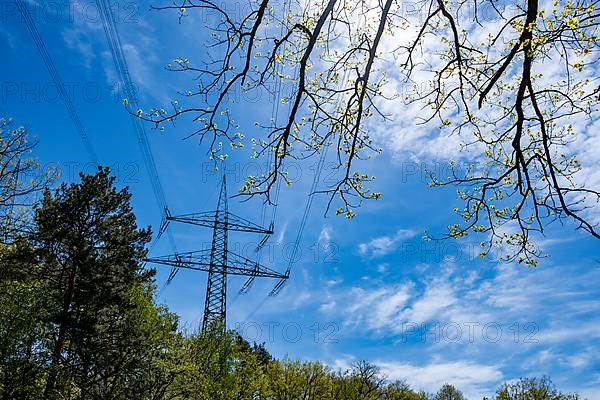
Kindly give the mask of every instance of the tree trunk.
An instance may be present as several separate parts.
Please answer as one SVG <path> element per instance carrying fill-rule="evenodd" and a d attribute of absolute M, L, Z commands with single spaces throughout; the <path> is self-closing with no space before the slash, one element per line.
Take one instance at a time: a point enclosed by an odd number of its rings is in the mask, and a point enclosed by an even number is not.
<path fill-rule="evenodd" d="M 77 267 L 74 266 L 69 277 L 67 290 L 65 294 L 59 322 L 59 330 L 56 342 L 53 348 L 49 375 L 44 390 L 44 399 L 49 400 L 55 398 L 55 390 L 61 356 L 63 350 L 69 317 L 70 309 L 74 294 L 75 282 Z"/>

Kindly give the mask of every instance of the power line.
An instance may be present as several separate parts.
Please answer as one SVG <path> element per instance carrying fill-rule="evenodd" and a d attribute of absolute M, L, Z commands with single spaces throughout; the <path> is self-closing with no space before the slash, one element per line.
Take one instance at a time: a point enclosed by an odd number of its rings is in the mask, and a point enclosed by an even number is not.
<path fill-rule="evenodd" d="M 289 260 L 287 270 L 286 268 L 285 276 L 289 277 L 291 269 L 297 255 L 300 243 L 312 205 L 315 192 L 320 179 L 321 173 L 328 147 L 325 147 L 320 156 L 313 180 L 311 188 L 300 224 L 292 250 L 292 254 Z M 284 280 L 281 280 L 278 284 L 258 305 L 254 310 L 249 313 L 243 321 L 242 324 L 244 324 L 258 312 L 262 308 L 269 298 L 275 296 L 280 293 L 284 286 L 283 287 Z"/>
<path fill-rule="evenodd" d="M 314 196 L 319 182 L 323 166 L 325 161 L 329 146 L 325 146 L 319 158 L 312 184 L 304 211 L 292 250 L 292 254 L 289 260 L 287 269 L 285 275 L 289 276 L 292 266 L 298 253 L 299 245 L 303 235 L 307 220 L 311 210 Z M 283 288 L 286 281 L 282 280 L 278 284 L 259 304 L 254 310 L 250 312 L 243 322 L 244 324 L 263 307 L 269 297 L 279 294 Z M 342 75 L 341 84 L 343 84 L 347 80 L 349 73 L 348 69 L 345 69 Z M 335 107 L 339 107 L 341 103 L 341 99 L 339 97 Z M 363 21 L 362 25 L 366 25 L 366 21 Z"/>
<path fill-rule="evenodd" d="M 271 121 L 275 126 L 279 118 L 279 105 L 280 101 L 282 84 L 281 79 L 275 79 L 276 88 L 273 99 L 274 101 L 272 108 Z M 283 288 L 284 280 L 280 280 L 273 289 L 242 322 L 243 324 L 256 313 L 263 306 L 276 290 L 279 291 Z M 272 224 L 274 224 L 277 209 L 278 201 L 281 185 L 281 179 L 276 184 L 275 202 L 272 215 Z M 290 1 L 285 1 L 284 6 L 284 18 L 289 13 Z M 278 76 L 277 71 L 283 69 L 283 65 L 279 64 L 275 64 L 275 76 Z M 276 161 L 273 149 L 269 149 L 269 160 L 272 155 L 274 161 Z M 289 277 L 291 269 L 289 264 L 284 276 Z M 285 25 L 282 23 L 280 30 L 280 37 L 282 36 Z M 263 214 L 262 218 L 264 219 L 266 200 L 263 204 Z M 297 74 L 297 69 L 295 69 L 294 74 Z M 249 280 L 245 285 L 252 282 Z M 267 243 L 261 243 L 260 246 L 261 246 Z M 260 256 L 260 252 L 257 258 L 257 260 Z M 267 167 L 270 167 L 270 163 Z"/>
<path fill-rule="evenodd" d="M 320 179 L 322 169 L 326 156 L 328 146 L 326 146 L 322 152 L 321 152 L 307 201 L 295 240 L 292 248 L 292 252 L 285 274 L 288 278 L 290 274 L 292 266 L 298 253 L 299 246 L 312 205 L 314 195 Z M 273 297 L 279 294 L 288 280 L 281 280 L 273 289 L 258 305 L 254 310 L 250 312 L 244 320 L 243 323 L 247 322 L 252 316 L 262 308 L 267 301 L 269 297 Z M 279 102 L 276 98 L 275 104 L 277 115 L 279 112 Z M 344 71 L 342 82 L 344 82 L 347 75 L 347 71 Z M 277 188 L 276 196 L 279 197 L 280 184 Z M 295 74 L 299 73 L 297 67 L 295 70 Z M 279 92 L 281 89 L 281 84 L 279 80 Z M 289 8 L 283 15 L 287 15 Z"/>
<path fill-rule="evenodd" d="M 138 104 L 135 87 L 132 81 L 115 20 L 109 0 L 96 0 L 96 2 L 103 25 L 104 30 L 108 41 L 109 47 L 122 89 L 125 94 L 125 101 L 136 109 L 138 109 Z M 155 199 L 163 217 L 161 224 L 164 223 L 164 214 L 168 208 L 163 188 L 160 179 L 153 154 L 144 125 L 140 119 L 130 114 L 129 113 L 131 122 L 135 132 L 137 140 L 151 184 Z M 166 232 L 173 251 L 177 253 L 175 241 L 169 229 Z M 152 249 L 158 238 L 158 234 L 150 247 Z M 172 279 L 173 271 L 170 277 L 167 281 L 168 283 Z"/>
<path fill-rule="evenodd" d="M 98 165 L 98 157 L 78 114 L 73 105 L 71 100 L 65 90 L 63 82 L 60 76 L 40 34 L 23 1 L 24 0 L 14 0 L 31 36 L 46 67 L 51 77 L 59 91 L 61 99 L 83 144 L 86 151 L 93 162 Z"/>
<path fill-rule="evenodd" d="M 275 89 L 273 92 L 273 103 L 271 113 L 271 123 L 276 125 L 278 120 L 280 103 L 279 99 L 281 95 L 282 83 L 281 79 L 275 79 Z M 274 228 L 277 210 L 279 195 L 281 187 L 281 179 L 276 182 L 274 200 L 272 208 L 270 228 Z M 244 294 L 248 292 L 252 286 L 254 281 L 254 277 L 250 277 L 244 284 L 230 304 L 234 302 L 240 294 Z M 267 235 L 258 243 L 256 250 L 256 262 L 259 262 L 262 254 L 262 249 L 267 243 L 271 236 Z M 267 206 L 269 202 L 266 198 L 262 205 L 261 216 L 261 225 L 264 225 L 267 211 Z M 268 154 L 268 161 L 272 157 L 274 162 L 276 161 L 274 149 L 270 146 Z M 274 76 L 278 76 L 278 71 L 284 70 L 282 64 L 276 63 Z M 284 5 L 284 17 L 288 13 L 290 5 L 289 1 L 285 0 Z M 283 36 L 284 24 L 280 26 L 280 36 Z M 287 278 L 284 280 L 282 279 L 277 285 L 282 286 L 282 284 Z M 270 160 L 267 163 L 267 170 L 270 166 Z M 268 171 L 265 171 L 265 175 L 268 175 Z M 289 277 L 289 270 L 286 276 Z"/>

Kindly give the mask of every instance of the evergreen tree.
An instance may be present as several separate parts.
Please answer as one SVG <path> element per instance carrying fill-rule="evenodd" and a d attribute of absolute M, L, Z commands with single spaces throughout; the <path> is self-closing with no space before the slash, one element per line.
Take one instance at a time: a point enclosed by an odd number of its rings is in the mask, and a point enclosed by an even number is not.
<path fill-rule="evenodd" d="M 47 288 L 47 320 L 52 330 L 49 340 L 50 354 L 50 367 L 43 396 L 48 399 L 57 398 L 58 394 L 88 398 L 97 390 L 97 386 L 114 379 L 122 373 L 123 356 L 137 339 L 128 325 L 127 313 L 135 307 L 132 290 L 150 281 L 151 272 L 142 270 L 140 260 L 146 255 L 145 244 L 150 240 L 150 230 L 138 228 L 130 203 L 130 194 L 127 189 L 117 190 L 107 168 L 100 168 L 95 175 L 81 175 L 81 182 L 62 186 L 54 192 L 46 191 L 41 205 L 35 212 L 35 239 L 37 243 L 37 254 Z"/>

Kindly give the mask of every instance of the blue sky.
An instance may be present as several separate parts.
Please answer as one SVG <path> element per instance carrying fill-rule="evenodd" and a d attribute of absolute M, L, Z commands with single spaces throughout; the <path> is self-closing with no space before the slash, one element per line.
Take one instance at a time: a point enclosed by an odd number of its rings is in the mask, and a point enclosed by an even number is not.
<path fill-rule="evenodd" d="M 574 229 L 573 225 L 551 226 L 541 244 L 550 255 L 535 269 L 478 259 L 478 237 L 454 242 L 425 242 L 420 239 L 424 229 L 437 234 L 456 221 L 451 210 L 457 203 L 454 189 L 428 189 L 424 166 L 444 171 L 447 164 L 436 158 L 419 157 L 384 143 L 384 153 L 364 166 L 376 179 L 375 187 L 384 193 L 381 200 L 367 204 L 353 221 L 331 215 L 323 216 L 326 198 L 316 197 L 300 245 L 300 259 L 292 264 L 292 275 L 284 291 L 274 299 L 266 296 L 276 282 L 259 279 L 247 295 L 236 294 L 244 279 L 230 279 L 228 323 L 251 340 L 264 342 L 276 356 L 321 360 L 343 369 L 355 360 L 365 359 L 378 363 L 390 378 L 407 379 L 414 387 L 434 391 L 446 381 L 457 385 L 473 399 L 492 394 L 499 383 L 521 376 L 550 375 L 560 388 L 577 390 L 591 399 L 600 397 L 600 288 L 600 254 L 597 241 Z M 79 2 L 28 3 L 39 30 L 64 82 L 72 91 L 74 104 L 102 164 L 111 166 L 120 185 L 129 185 L 140 225 L 158 226 L 161 218 L 121 94 L 115 88 L 115 72 L 94 3 L 83 0 Z M 59 165 L 63 181 L 74 181 L 79 170 L 93 171 L 94 167 L 86 153 L 35 46 L 12 1 L 1 0 L 0 45 L 3 51 L 0 112 L 24 125 L 40 140 L 35 152 L 44 166 Z M 191 76 L 165 71 L 164 66 L 179 56 L 201 59 L 205 54 L 200 38 L 207 33 L 194 15 L 179 24 L 176 15 L 168 12 L 150 12 L 146 5 L 114 1 L 117 21 L 130 70 L 143 108 L 168 105 L 170 99 L 190 86 Z M 204 147 L 196 139 L 180 140 L 191 128 L 183 119 L 165 132 L 147 130 L 168 203 L 173 213 L 211 210 L 216 204 L 220 174 L 213 171 Z M 291 188 L 283 187 L 276 212 L 274 238 L 261 256 L 262 263 L 282 271 L 288 266 L 291 246 L 297 234 L 317 159 L 290 164 L 297 178 Z M 158 298 L 181 316 L 183 325 L 195 330 L 201 321 L 206 275 L 182 270 L 170 286 L 163 286 L 168 272 L 159 268 L 157 278 L 160 290 Z M 226 168 L 231 193 L 241 186 L 247 174 L 265 166 L 242 155 L 231 157 Z M 180 250 L 204 248 L 210 240 L 210 231 L 174 225 L 173 232 Z M 231 106 L 248 125 L 270 113 L 272 101 L 267 96 Z M 255 222 L 261 219 L 262 205 L 257 199 L 244 203 L 231 199 L 231 210 Z M 253 258 L 253 246 L 260 238 L 232 232 L 229 245 L 236 251 Z M 158 241 L 151 255 L 171 253 L 167 240 Z M 323 188 L 330 176 L 326 169 L 318 186 Z M 403 124 L 377 127 L 393 131 Z M 267 225 L 274 208 L 266 208 Z"/>

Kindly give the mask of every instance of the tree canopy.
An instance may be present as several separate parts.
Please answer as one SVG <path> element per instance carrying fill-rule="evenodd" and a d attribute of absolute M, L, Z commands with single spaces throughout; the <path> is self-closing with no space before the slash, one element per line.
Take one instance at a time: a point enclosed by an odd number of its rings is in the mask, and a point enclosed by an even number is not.
<path fill-rule="evenodd" d="M 557 400 L 578 400 L 581 398 L 576 394 L 564 394 L 558 391 L 554 385 L 548 377 L 542 377 L 540 378 L 522 378 L 515 382 L 503 384 L 498 390 L 496 394 L 495 400 L 544 400 L 548 399 Z"/>

